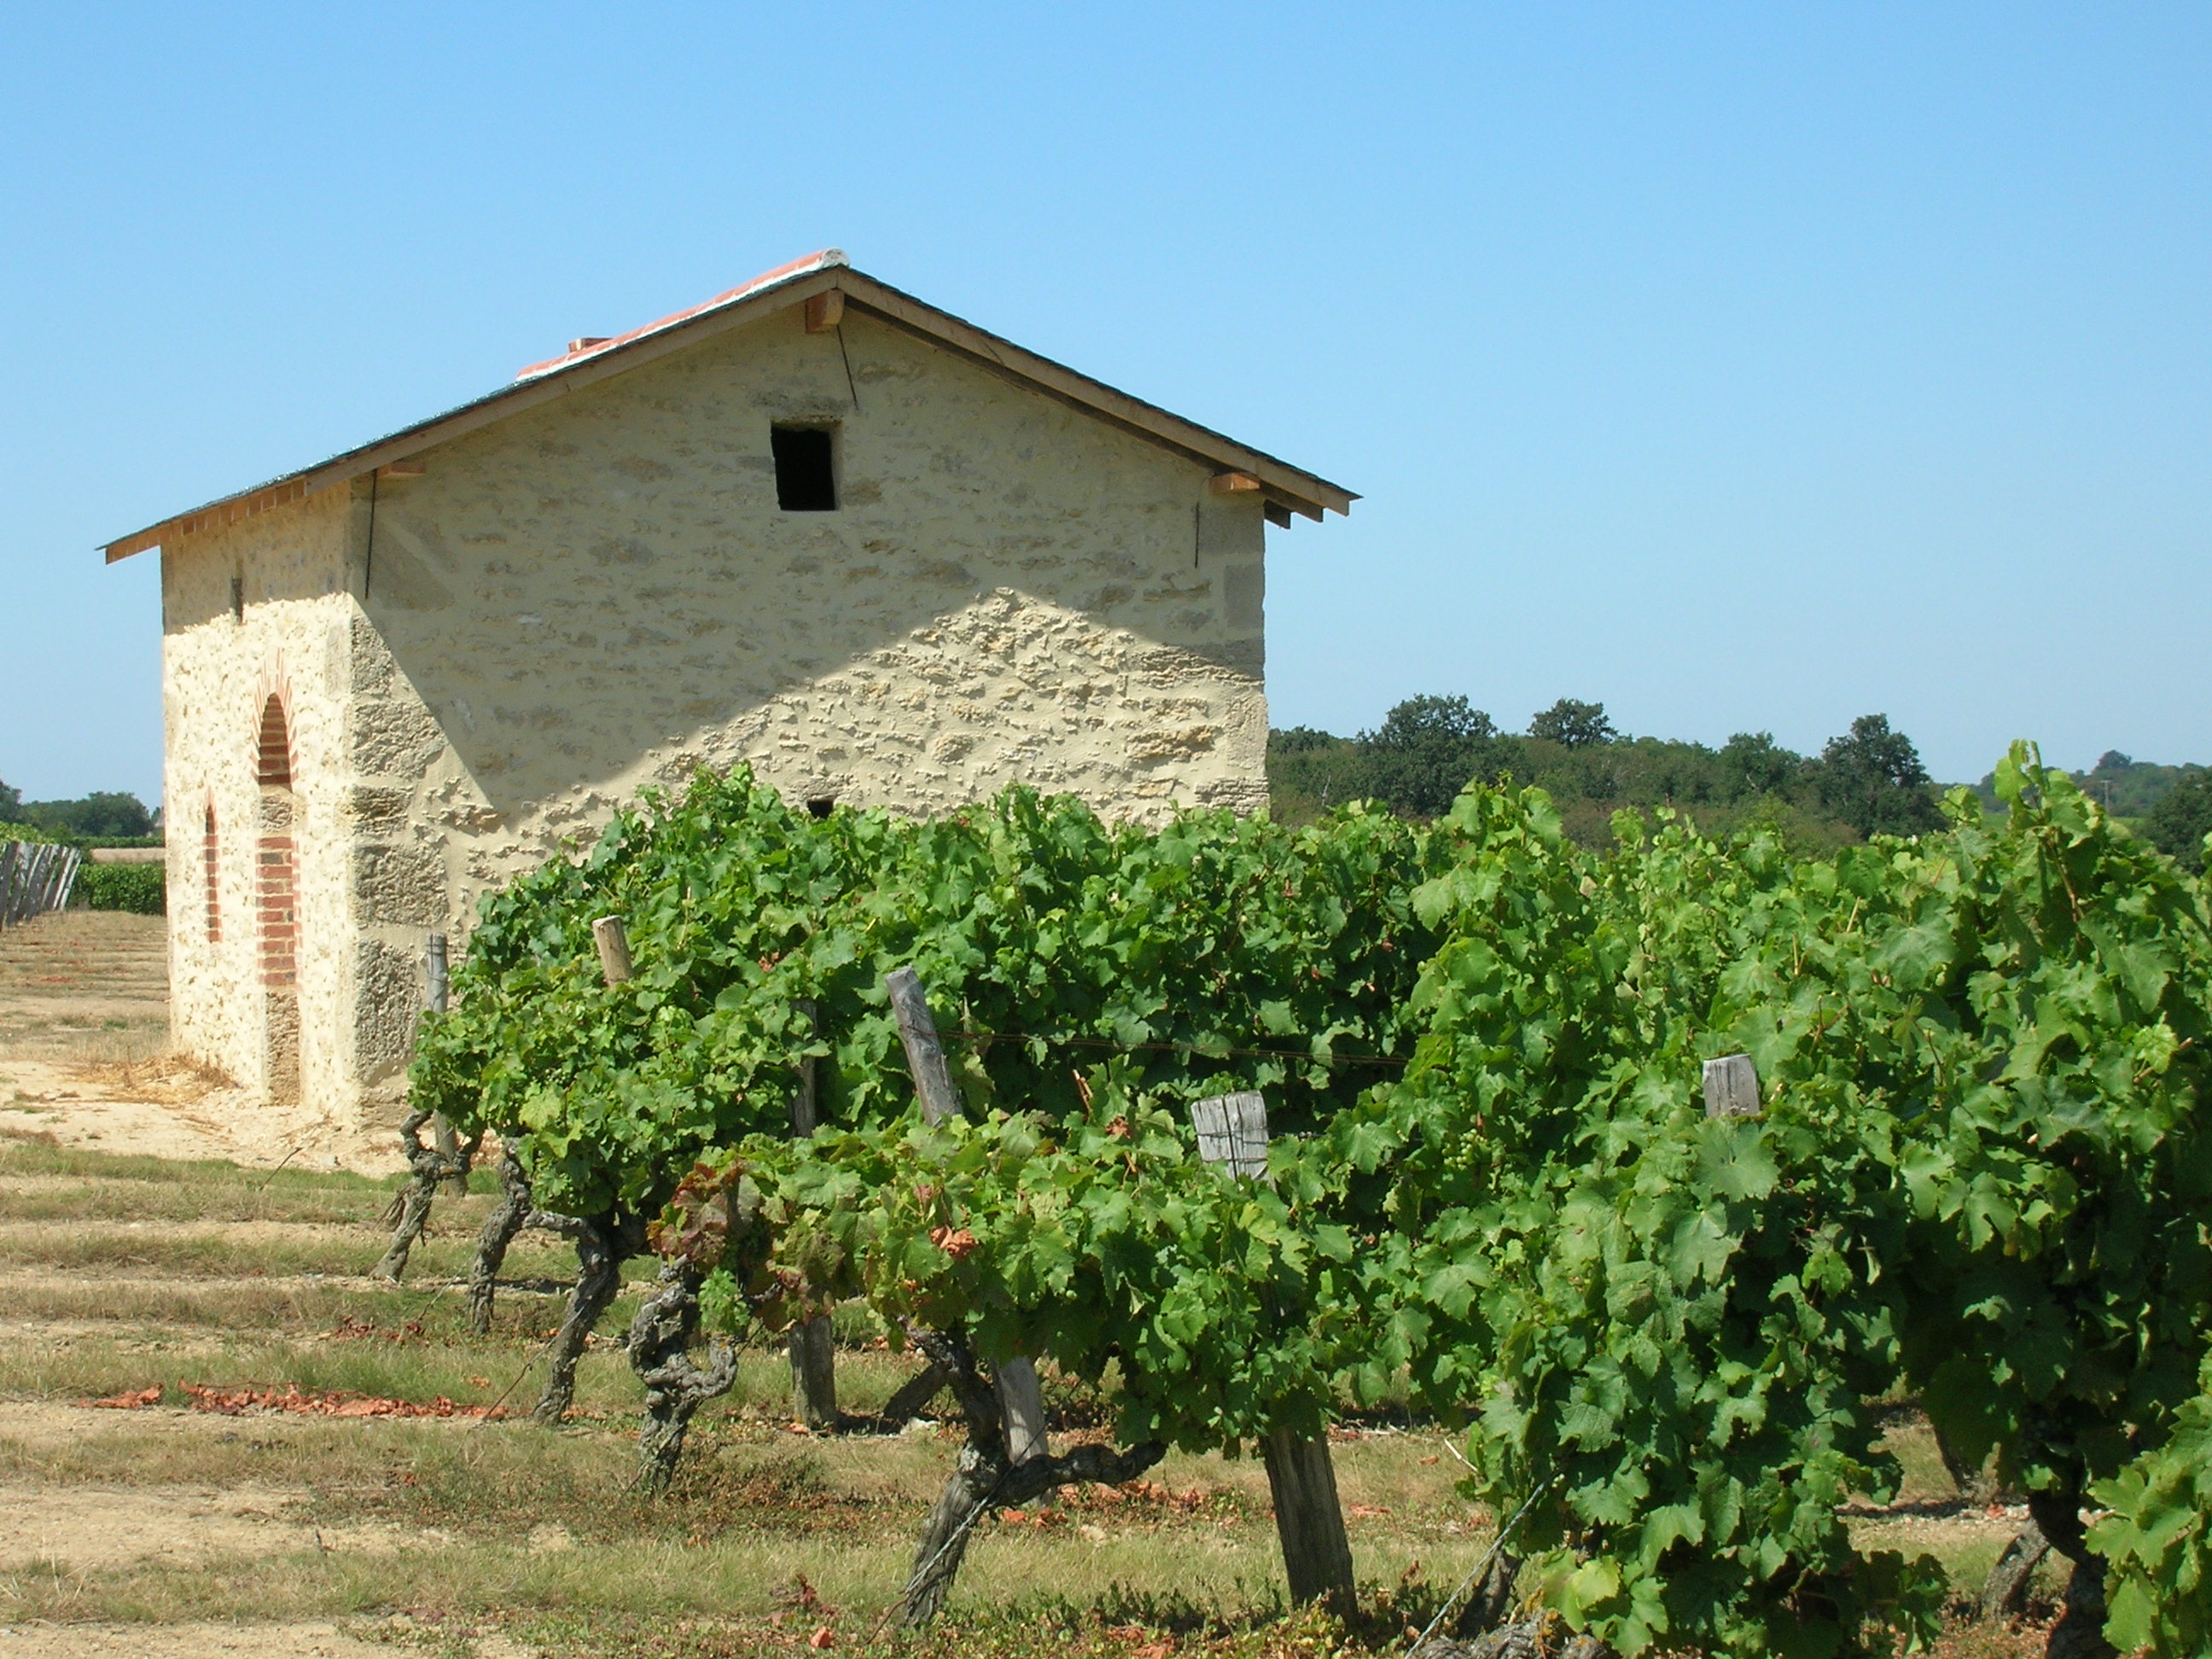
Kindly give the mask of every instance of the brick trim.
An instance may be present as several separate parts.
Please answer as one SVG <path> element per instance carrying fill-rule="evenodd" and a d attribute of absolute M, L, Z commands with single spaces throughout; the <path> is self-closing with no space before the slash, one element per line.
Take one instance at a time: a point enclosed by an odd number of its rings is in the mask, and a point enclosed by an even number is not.
<path fill-rule="evenodd" d="M 289 836 L 263 835 L 257 844 L 257 901 L 262 984 L 270 988 L 289 988 L 296 982 L 296 951 L 298 933 L 294 841 Z"/>
<path fill-rule="evenodd" d="M 290 787 L 294 779 L 289 738 L 289 724 L 282 701 L 276 694 L 271 692 L 263 703 L 257 748 L 257 781 L 264 787 Z"/>
<path fill-rule="evenodd" d="M 220 856 L 216 818 L 214 805 L 211 801 L 205 806 L 203 853 L 204 890 L 204 917 L 205 936 L 210 944 L 220 943 L 222 936 L 220 897 Z"/>

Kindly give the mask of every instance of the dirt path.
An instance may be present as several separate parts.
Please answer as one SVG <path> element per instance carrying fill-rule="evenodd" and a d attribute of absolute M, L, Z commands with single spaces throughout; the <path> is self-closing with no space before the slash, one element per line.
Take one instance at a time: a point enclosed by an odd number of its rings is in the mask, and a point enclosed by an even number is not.
<path fill-rule="evenodd" d="M 394 1659 L 395 1648 L 356 1640 L 325 1621 L 251 1626 L 197 1624 L 161 1626 L 112 1625 L 60 1625 L 41 1621 L 18 1627 L 0 1627 L 0 1659 Z M 494 1659 L 492 1650 L 478 1646 L 479 1659 Z"/>
<path fill-rule="evenodd" d="M 58 1145 L 172 1158 L 228 1160 L 257 1168 L 309 1159 L 316 1166 L 382 1175 L 399 1166 L 389 1133 L 367 1134 L 331 1114 L 304 1106 L 278 1109 L 259 1104 L 226 1079 L 169 1053 L 166 923 L 162 918 L 65 910 L 0 932 L 0 1131 L 50 1138 Z"/>

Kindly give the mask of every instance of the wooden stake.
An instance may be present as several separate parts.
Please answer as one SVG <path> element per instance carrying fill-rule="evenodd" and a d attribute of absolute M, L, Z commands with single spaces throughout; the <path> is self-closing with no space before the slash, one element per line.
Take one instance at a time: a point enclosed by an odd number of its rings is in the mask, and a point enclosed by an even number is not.
<path fill-rule="evenodd" d="M 788 1355 L 792 1376 L 793 1406 L 799 1419 L 812 1429 L 835 1429 L 841 1421 L 836 1388 L 834 1325 L 831 1318 L 824 1314 L 793 1327 L 788 1337 Z"/>
<path fill-rule="evenodd" d="M 628 981 L 632 975 L 632 963 L 623 922 L 619 916 L 610 915 L 595 920 L 592 926 L 605 984 L 611 986 Z"/>
<path fill-rule="evenodd" d="M 923 988 L 914 968 L 903 966 L 884 976 L 926 1121 L 933 1127 L 963 1115 Z M 1011 1460 L 1017 1464 L 1049 1453 L 1040 1385 L 1031 1360 L 1018 1355 L 998 1366 L 995 1377 Z"/>
<path fill-rule="evenodd" d="M 836 1388 L 834 1328 L 831 1319 L 825 1314 L 793 1327 L 787 1341 L 795 1414 L 811 1428 L 834 1428 L 840 1419 Z M 788 1108 L 793 1137 L 804 1138 L 812 1133 L 818 1121 L 815 1060 L 810 1056 L 799 1061 L 796 1085 Z M 817 1006 L 810 1000 L 798 1005 L 811 1025 Z"/>
<path fill-rule="evenodd" d="M 1293 1601 L 1306 1602 L 1328 1596 L 1349 1608 L 1355 1592 L 1352 1564 L 1327 1439 L 1304 1439 L 1280 1428 L 1272 1431 L 1263 1447 L 1285 1571 Z M 1225 1167 L 1238 1179 L 1265 1178 L 1267 1134 L 1264 1097 L 1255 1091 L 1194 1101 L 1190 1110 L 1202 1161 Z"/>
<path fill-rule="evenodd" d="M 1026 1356 L 1013 1356 L 996 1368 L 995 1377 L 1010 1462 L 1018 1464 L 1050 1454 L 1039 1380 L 1031 1360 Z"/>
<path fill-rule="evenodd" d="M 1747 1054 L 1739 1054 L 1705 1061 L 1701 1073 L 1707 1117 L 1759 1117 L 1763 1110 L 1759 1082 L 1752 1060 Z"/>
<path fill-rule="evenodd" d="M 1304 1439 L 1280 1427 L 1271 1432 L 1263 1449 L 1289 1588 L 1294 1602 L 1304 1603 L 1328 1596 L 1341 1596 L 1348 1606 L 1354 1591 L 1352 1564 L 1327 1439 Z"/>
<path fill-rule="evenodd" d="M 425 1012 L 442 1013 L 447 1011 L 449 998 L 449 977 L 447 935 L 436 932 L 427 936 L 425 951 Z M 447 1120 L 440 1114 L 431 1119 L 434 1146 L 457 1169 L 462 1163 L 457 1135 Z M 448 1197 L 465 1197 L 468 1177 L 465 1171 L 450 1176 L 441 1186 Z"/>
<path fill-rule="evenodd" d="M 430 933 L 426 942 L 425 957 L 425 1007 L 428 1012 L 442 1013 L 447 1011 L 449 994 L 449 978 L 447 936 L 442 933 Z"/>
<path fill-rule="evenodd" d="M 926 1122 L 933 1127 L 963 1115 L 923 989 L 915 969 L 904 965 L 884 976 Z"/>
<path fill-rule="evenodd" d="M 815 1061 L 811 1055 L 801 1060 L 797 1068 L 797 1083 L 789 1106 L 790 1124 L 794 1137 L 804 1138 L 811 1134 L 818 1122 Z M 799 1011 L 807 1018 L 811 1036 L 817 1005 L 811 1000 L 801 1000 L 797 1005 Z"/>
<path fill-rule="evenodd" d="M 1264 1097 L 1256 1091 L 1205 1098 L 1193 1103 L 1191 1113 L 1202 1162 L 1225 1166 L 1238 1179 L 1264 1179 L 1267 1175 L 1267 1111 Z"/>

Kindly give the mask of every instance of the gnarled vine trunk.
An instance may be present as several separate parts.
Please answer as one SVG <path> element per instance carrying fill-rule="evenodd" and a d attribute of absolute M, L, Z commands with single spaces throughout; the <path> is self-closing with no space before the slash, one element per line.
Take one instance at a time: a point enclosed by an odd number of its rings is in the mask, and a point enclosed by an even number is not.
<path fill-rule="evenodd" d="M 1512 1607 L 1512 1595 L 1522 1564 L 1521 1559 L 1501 1547 L 1495 1552 L 1481 1580 L 1475 1584 L 1455 1627 L 1455 1635 L 1463 1639 L 1477 1637 L 1503 1626 Z"/>
<path fill-rule="evenodd" d="M 481 1228 L 469 1280 L 467 1319 L 471 1329 L 479 1334 L 488 1334 L 492 1323 L 497 1277 L 512 1242 L 532 1220 L 532 1197 L 527 1177 L 510 1146 L 504 1147 L 496 1170 L 501 1184 L 501 1195 Z"/>
<path fill-rule="evenodd" d="M 901 1427 L 917 1416 L 949 1383 L 950 1376 L 933 1360 L 893 1395 L 884 1408 L 881 1420 L 891 1427 Z"/>
<path fill-rule="evenodd" d="M 628 1342 L 629 1360 L 646 1388 L 646 1421 L 641 1431 L 638 1488 L 651 1495 L 659 1495 L 670 1485 L 694 1415 L 703 1403 L 730 1390 L 737 1374 L 737 1350 L 726 1341 L 717 1343 L 706 1366 L 697 1364 L 688 1352 L 699 1324 L 698 1291 L 705 1273 L 688 1261 L 673 1261 L 661 1269 L 659 1291 L 641 1306 L 632 1324 Z"/>
<path fill-rule="evenodd" d="M 2002 1485 L 1989 1470 L 1968 1464 L 1958 1453 L 1943 1431 L 1930 1425 L 1940 1458 L 1963 1500 L 1978 1508 L 1999 1501 Z"/>
<path fill-rule="evenodd" d="M 579 1256 L 579 1272 L 562 1323 L 553 1341 L 547 1386 L 532 1416 L 536 1422 L 557 1425 L 573 1406 L 577 1364 L 591 1332 L 620 1291 L 622 1263 L 642 1247 L 642 1229 L 630 1218 L 614 1212 L 594 1218 L 568 1218 L 533 1211 L 533 1224 L 544 1224 L 574 1239 Z"/>
<path fill-rule="evenodd" d="M 2077 1486 L 2029 1493 L 2029 1509 L 2035 1526 L 2051 1547 L 2073 1564 L 2061 1618 L 2052 1629 L 2046 1643 L 2046 1659 L 2112 1659 L 2115 1651 L 2102 1635 L 2106 1615 L 2105 1561 L 2088 1549 L 2081 1514 L 2081 1493 Z"/>
<path fill-rule="evenodd" d="M 1614 1659 L 1613 1650 L 1589 1635 L 1565 1635 L 1557 1621 L 1539 1618 L 1502 1626 L 1474 1638 L 1432 1638 L 1415 1648 L 1407 1659 Z"/>
<path fill-rule="evenodd" d="M 2116 1651 L 2103 1635 L 2107 1613 L 2103 1560 L 2094 1557 L 2075 1563 L 2065 1595 L 2063 1613 L 2053 1627 L 2046 1644 L 2046 1659 L 2115 1659 Z"/>
<path fill-rule="evenodd" d="M 2008 1543 L 1986 1579 L 1978 1606 L 1981 1617 L 1992 1620 L 2015 1618 L 2023 1614 L 2034 1571 L 2052 1547 L 2033 1520 Z"/>
<path fill-rule="evenodd" d="M 926 1519 L 902 1602 L 908 1626 L 927 1625 L 941 1609 L 957 1576 L 972 1528 L 988 1509 L 1024 1503 L 1062 1485 L 1086 1481 L 1115 1484 L 1133 1479 L 1159 1462 L 1167 1448 L 1152 1441 L 1123 1449 L 1097 1445 L 1079 1445 L 1062 1455 L 1036 1455 L 1016 1463 L 1010 1455 L 999 1389 L 980 1375 L 975 1358 L 960 1338 L 948 1333 L 909 1327 L 915 1346 L 948 1377 L 968 1426 L 968 1436 L 950 1479 Z"/>
<path fill-rule="evenodd" d="M 426 1225 L 439 1185 L 455 1180 L 465 1182 L 481 1137 L 446 1149 L 453 1142 L 449 1129 L 434 1137 L 434 1145 L 424 1146 L 420 1131 L 433 1120 L 434 1113 L 420 1110 L 410 1113 L 399 1130 L 404 1155 L 410 1170 L 410 1180 L 395 1203 L 396 1229 L 387 1251 L 371 1273 L 396 1283 L 402 1278 L 412 1248 Z"/>

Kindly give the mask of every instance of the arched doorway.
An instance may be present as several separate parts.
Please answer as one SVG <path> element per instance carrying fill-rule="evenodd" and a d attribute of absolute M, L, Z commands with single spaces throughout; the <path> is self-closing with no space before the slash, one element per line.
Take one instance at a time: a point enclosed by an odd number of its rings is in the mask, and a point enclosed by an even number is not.
<path fill-rule="evenodd" d="M 300 1092 L 300 1017 L 297 986 L 299 912 L 296 889 L 295 824 L 296 811 L 289 725 L 281 698 L 271 693 L 261 707 L 257 751 L 259 821 L 256 854 L 258 960 L 265 1016 L 265 1082 L 271 1103 L 296 1102 Z"/>

